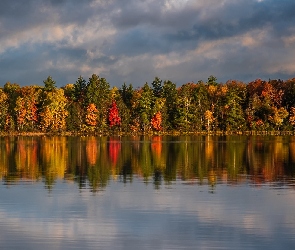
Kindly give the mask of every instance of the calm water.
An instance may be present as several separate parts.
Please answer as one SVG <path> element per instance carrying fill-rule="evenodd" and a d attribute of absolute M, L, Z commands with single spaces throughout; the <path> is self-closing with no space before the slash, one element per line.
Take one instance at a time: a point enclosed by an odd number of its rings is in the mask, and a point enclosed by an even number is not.
<path fill-rule="evenodd" d="M 295 137 L 265 136 L 244 137 L 240 136 L 217 137 L 209 136 L 184 136 L 180 137 L 6 137 L 0 138 L 0 249 L 160 249 L 295 249 Z"/>

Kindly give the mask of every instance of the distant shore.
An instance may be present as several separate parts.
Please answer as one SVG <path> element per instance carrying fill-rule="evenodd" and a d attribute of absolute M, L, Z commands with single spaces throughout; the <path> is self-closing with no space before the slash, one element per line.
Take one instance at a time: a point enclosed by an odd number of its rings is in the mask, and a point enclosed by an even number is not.
<path fill-rule="evenodd" d="M 295 136 L 295 131 L 231 131 L 215 131 L 209 132 L 205 131 L 199 132 L 185 132 L 173 131 L 171 132 L 132 132 L 128 133 L 124 132 L 108 133 L 93 132 L 89 133 L 83 132 L 0 132 L 0 137 L 11 136 L 185 136 L 183 135 L 190 136 L 194 136 L 198 135 L 207 136 L 219 136 L 238 135 L 251 136 L 249 135 L 278 136 L 290 135 Z"/>

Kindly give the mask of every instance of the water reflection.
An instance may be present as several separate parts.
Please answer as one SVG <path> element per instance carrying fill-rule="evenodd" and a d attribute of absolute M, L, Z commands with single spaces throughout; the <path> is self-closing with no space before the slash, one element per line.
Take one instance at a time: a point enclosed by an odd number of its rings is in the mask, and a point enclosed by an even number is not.
<path fill-rule="evenodd" d="M 176 180 L 182 180 L 187 182 L 211 185 L 213 191 L 215 185 L 219 182 L 235 185 L 239 183 L 250 182 L 255 185 L 274 182 L 276 186 L 293 186 L 295 169 L 295 138 L 290 136 L 183 136 L 117 137 L 64 137 L 60 136 L 28 137 L 21 136 L 17 137 L 0 137 L 0 177 L 7 186 L 22 181 L 43 181 L 46 187 L 50 189 L 58 179 L 64 179 L 78 184 L 79 188 L 89 188 L 94 192 L 105 188 L 111 179 L 118 179 L 125 183 L 132 182 L 134 176 L 141 178 L 146 183 L 152 182 L 156 190 L 163 184 L 169 184 Z"/>

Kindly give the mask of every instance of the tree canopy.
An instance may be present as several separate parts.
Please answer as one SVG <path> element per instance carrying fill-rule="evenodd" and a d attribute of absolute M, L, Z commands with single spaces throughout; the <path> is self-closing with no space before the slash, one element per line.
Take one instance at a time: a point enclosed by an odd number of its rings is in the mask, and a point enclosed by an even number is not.
<path fill-rule="evenodd" d="M 258 79 L 245 83 L 231 79 L 225 83 L 219 83 L 216 77 L 210 75 L 206 84 L 202 81 L 186 83 L 179 87 L 169 80 L 163 81 L 157 76 L 150 84 L 146 82 L 143 86 L 135 89 L 132 84 L 126 85 L 125 83 L 119 88 L 111 88 L 106 79 L 94 74 L 86 81 L 81 75 L 74 84 L 68 84 L 62 87 L 58 88 L 50 75 L 43 81 L 44 86 L 22 86 L 8 82 L 0 89 L 0 132 L 5 133 L 43 132 L 96 133 L 164 133 L 242 133 L 248 131 L 295 131 L 295 78 L 286 80 L 273 80 L 265 81 Z"/>

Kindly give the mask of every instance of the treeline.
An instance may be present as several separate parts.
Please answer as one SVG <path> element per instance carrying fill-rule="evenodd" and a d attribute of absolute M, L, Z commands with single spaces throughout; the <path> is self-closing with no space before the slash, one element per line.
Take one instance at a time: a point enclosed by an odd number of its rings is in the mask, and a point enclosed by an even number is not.
<path fill-rule="evenodd" d="M 225 83 L 218 83 L 214 76 L 210 76 L 207 82 L 187 83 L 178 88 L 175 83 L 168 80 L 163 81 L 157 76 L 151 84 L 145 83 L 141 88 L 134 88 L 132 84 L 126 85 L 125 83 L 119 88 L 111 88 L 106 79 L 93 74 L 87 81 L 81 75 L 74 84 L 68 84 L 60 88 L 56 87 L 56 83 L 50 76 L 43 82 L 45 86 L 29 86 L 21 87 L 17 84 L 8 82 L 0 89 L 0 131 L 7 133 L 43 132 L 48 133 L 90 133 L 103 134 L 126 133 L 199 133 L 203 132 L 210 133 L 241 133 L 247 131 L 294 131 L 295 125 L 295 78 L 288 80 L 273 80 L 265 81 L 258 79 L 249 83 L 245 83 L 238 81 L 230 80 Z"/>

